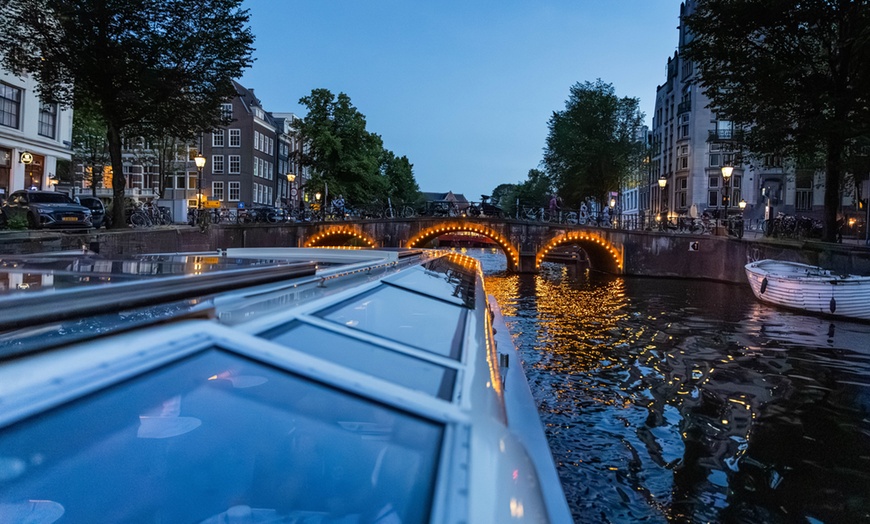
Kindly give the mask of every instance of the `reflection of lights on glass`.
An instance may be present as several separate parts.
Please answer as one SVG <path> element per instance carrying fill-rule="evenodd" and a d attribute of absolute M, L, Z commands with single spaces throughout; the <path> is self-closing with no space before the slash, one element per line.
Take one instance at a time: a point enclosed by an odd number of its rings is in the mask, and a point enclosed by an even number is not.
<path fill-rule="evenodd" d="M 514 498 L 512 498 L 510 502 L 510 506 L 511 516 L 515 518 L 522 518 L 524 515 L 524 511 L 523 504 L 519 501 Z"/>
<path fill-rule="evenodd" d="M 358 320 L 351 320 L 347 322 L 346 321 L 346 325 L 350 327 L 354 327 L 358 326 L 359 322 Z"/>
<path fill-rule="evenodd" d="M 0 481 L 7 481 L 16 478 L 25 472 L 26 468 L 26 464 L 25 461 L 16 457 L 4 457 L 0 456 Z"/>

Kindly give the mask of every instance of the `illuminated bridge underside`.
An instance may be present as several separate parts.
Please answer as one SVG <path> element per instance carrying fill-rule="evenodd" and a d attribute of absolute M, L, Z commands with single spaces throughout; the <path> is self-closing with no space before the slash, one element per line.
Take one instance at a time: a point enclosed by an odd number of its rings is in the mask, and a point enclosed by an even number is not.
<path fill-rule="evenodd" d="M 467 233 L 491 239 L 505 254 L 509 271 L 536 272 L 549 251 L 561 245 L 576 245 L 587 254 L 590 265 L 593 269 L 616 274 L 625 274 L 626 249 L 622 241 L 626 233 L 614 230 L 596 228 L 525 222 L 511 219 L 451 218 L 418 217 L 413 219 L 391 219 L 380 221 L 351 221 L 340 223 L 323 223 L 301 224 L 296 228 L 296 238 L 293 242 L 306 247 L 352 246 L 357 247 L 401 247 L 416 248 L 425 247 L 435 239 L 443 235 L 453 235 Z"/>
<path fill-rule="evenodd" d="M 352 246 L 358 246 L 373 247 L 377 246 L 377 242 L 363 232 L 348 226 L 334 226 L 311 237 L 305 242 L 304 247 Z"/>
<path fill-rule="evenodd" d="M 407 242 L 407 247 L 411 248 L 424 246 L 438 237 L 447 234 L 465 232 L 472 233 L 489 238 L 499 245 L 507 259 L 509 269 L 516 270 L 519 265 L 519 252 L 517 248 L 511 245 L 509 240 L 505 239 L 500 233 L 482 224 L 457 222 L 451 223 L 444 223 L 425 229 L 417 234 Z"/>
<path fill-rule="evenodd" d="M 540 266 L 545 256 L 554 248 L 564 245 L 577 245 L 583 249 L 589 258 L 590 266 L 598 270 L 616 274 L 623 273 L 623 254 L 621 249 L 611 244 L 604 238 L 594 233 L 577 231 L 565 233 L 549 241 L 543 249 L 537 253 L 535 263 L 536 268 Z"/>

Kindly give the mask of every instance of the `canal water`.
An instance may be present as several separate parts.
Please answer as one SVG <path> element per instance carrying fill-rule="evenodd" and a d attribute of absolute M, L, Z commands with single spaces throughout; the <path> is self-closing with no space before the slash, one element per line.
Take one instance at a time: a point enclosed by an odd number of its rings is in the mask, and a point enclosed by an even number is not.
<path fill-rule="evenodd" d="M 507 274 L 502 253 L 480 249 L 466 252 L 482 261 L 487 292 L 497 298 L 520 351 L 573 514 L 577 523 L 658 522 L 834 523 L 870 522 L 870 324 L 825 319 L 771 308 L 756 301 L 748 286 L 702 281 L 619 277 L 547 264 L 538 275 Z"/>

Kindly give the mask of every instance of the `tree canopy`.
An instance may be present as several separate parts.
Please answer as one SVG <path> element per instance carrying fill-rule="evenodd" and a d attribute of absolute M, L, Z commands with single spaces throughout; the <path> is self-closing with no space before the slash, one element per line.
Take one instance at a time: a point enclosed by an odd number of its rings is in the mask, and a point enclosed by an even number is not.
<path fill-rule="evenodd" d="M 636 139 L 644 117 L 637 98 L 616 97 L 613 86 L 599 79 L 594 82 L 577 83 L 570 88 L 570 95 L 563 110 L 554 112 L 548 123 L 549 132 L 547 137 L 543 163 L 558 193 L 566 202 L 575 204 L 589 196 L 602 197 L 606 192 L 620 189 L 623 180 L 636 165 L 643 152 L 643 143 Z"/>
<path fill-rule="evenodd" d="M 384 202 L 389 197 L 408 201 L 415 200 L 418 190 L 413 174 L 413 166 L 406 157 L 398 157 L 392 152 L 384 149 L 381 137 L 367 130 L 365 116 L 354 107 L 348 95 L 340 92 L 337 96 L 326 89 L 313 89 L 310 95 L 301 98 L 299 102 L 309 110 L 306 117 L 301 120 L 297 127 L 302 139 L 308 147 L 301 159 L 302 165 L 311 167 L 313 172 L 308 184 L 318 188 L 326 184 L 331 194 L 342 194 L 351 202 L 357 204 L 368 204 L 374 201 Z"/>
<path fill-rule="evenodd" d="M 554 192 L 549 178 L 546 173 L 538 169 L 529 169 L 526 180 L 520 183 L 512 184 L 501 184 L 492 190 L 492 202 L 501 209 L 509 216 L 515 216 L 517 212 L 517 201 L 522 206 L 538 208 L 547 206 L 550 198 Z"/>
<path fill-rule="evenodd" d="M 232 82 L 252 63 L 253 35 L 247 26 L 249 12 L 240 8 L 242 0 L 75 0 L 4 0 L 0 12 L 0 61 L 15 74 L 30 73 L 38 82 L 41 99 L 67 106 L 85 104 L 105 123 L 113 172 L 114 199 L 123 201 L 125 183 L 121 155 L 122 137 L 174 136 L 185 139 L 222 124 L 220 104 L 235 94 Z M 123 206 L 114 206 L 114 224 L 124 224 Z"/>
<path fill-rule="evenodd" d="M 844 184 L 844 167 L 849 163 L 856 144 L 870 135 L 870 0 L 815 0 L 803 1 L 739 0 L 698 0 L 695 9 L 683 19 L 692 38 L 682 55 L 696 64 L 700 86 L 711 101 L 710 106 L 720 117 L 746 128 L 744 147 L 753 155 L 781 154 L 800 162 L 819 157 L 826 170 L 824 240 L 835 241 L 840 197 Z"/>

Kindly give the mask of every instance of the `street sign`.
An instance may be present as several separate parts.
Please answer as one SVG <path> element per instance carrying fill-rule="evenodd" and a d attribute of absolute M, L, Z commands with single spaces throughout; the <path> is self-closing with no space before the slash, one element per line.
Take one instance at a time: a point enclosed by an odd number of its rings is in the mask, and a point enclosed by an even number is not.
<path fill-rule="evenodd" d="M 695 251 L 699 251 L 699 242 L 697 241 L 693 241 L 689 243 L 689 248 L 687 249 L 691 252 Z"/>
<path fill-rule="evenodd" d="M 209 201 L 207 200 L 203 202 L 203 207 L 207 209 L 216 209 L 221 207 L 221 202 L 219 201 Z"/>
<path fill-rule="evenodd" d="M 25 151 L 20 154 L 20 162 L 24 164 L 30 164 L 32 163 L 34 159 L 32 153 Z"/>
<path fill-rule="evenodd" d="M 295 197 L 297 194 L 297 189 L 295 188 L 291 188 L 291 196 Z"/>

